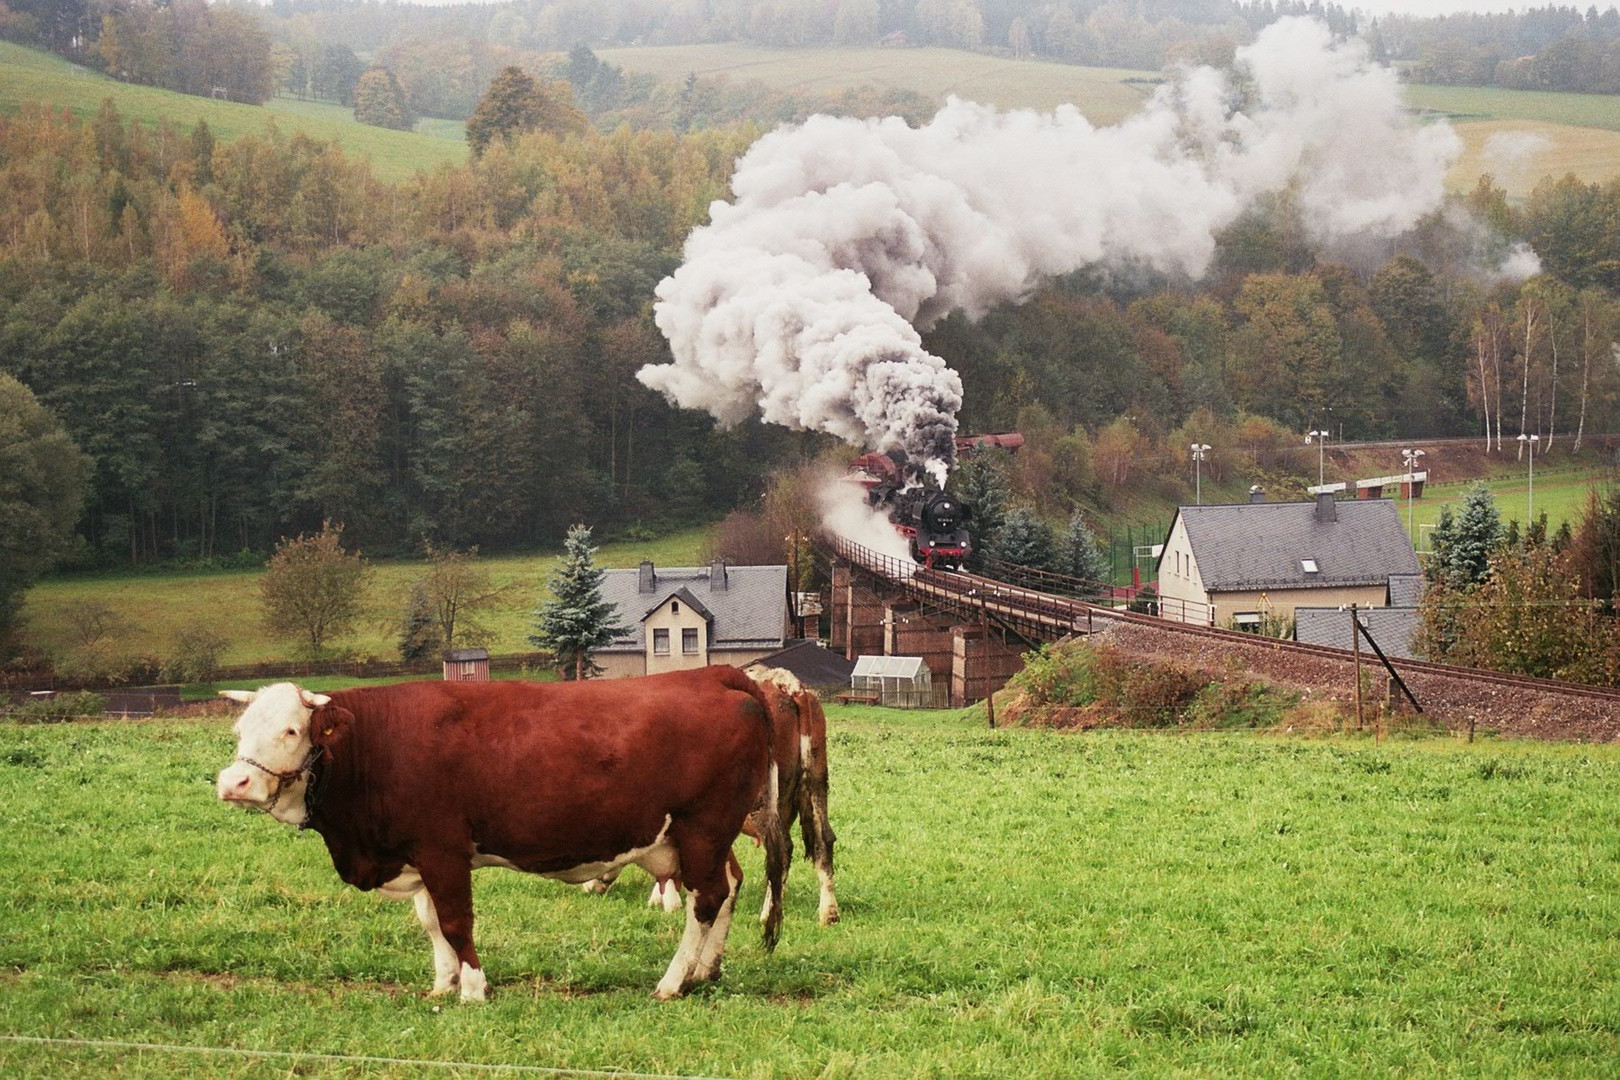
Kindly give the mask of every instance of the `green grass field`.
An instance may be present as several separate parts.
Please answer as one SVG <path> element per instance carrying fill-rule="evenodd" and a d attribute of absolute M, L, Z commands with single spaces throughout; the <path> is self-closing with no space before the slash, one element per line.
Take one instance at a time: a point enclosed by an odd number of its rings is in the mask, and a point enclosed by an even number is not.
<path fill-rule="evenodd" d="M 1535 519 L 1547 514 L 1549 530 L 1555 532 L 1565 521 L 1575 528 L 1583 516 L 1590 492 L 1608 481 L 1608 472 L 1595 473 L 1585 469 L 1538 469 L 1534 479 L 1533 506 Z M 1427 550 L 1428 533 L 1445 507 L 1451 507 L 1454 514 L 1460 509 L 1464 497 L 1475 481 L 1470 480 L 1426 485 L 1423 499 L 1397 501 L 1404 520 L 1409 510 L 1420 540 L 1420 549 Z M 1527 469 L 1514 477 L 1499 475 L 1486 480 L 1504 523 L 1517 520 L 1522 528 L 1530 519 L 1532 492 Z"/>
<path fill-rule="evenodd" d="M 395 183 L 442 163 L 460 164 L 467 156 L 460 125 L 437 121 L 424 124 L 423 133 L 401 132 L 355 123 L 351 110 L 331 103 L 302 102 L 289 98 L 274 98 L 262 108 L 121 83 L 46 53 L 0 41 L 0 113 L 15 116 L 26 103 L 44 103 L 69 110 L 83 120 L 94 116 L 106 98 L 112 97 L 123 116 L 152 124 L 163 117 L 186 130 L 205 119 L 219 141 L 263 133 L 272 122 L 285 134 L 301 131 L 315 139 L 340 142 L 348 154 L 369 159 L 378 179 Z"/>
<path fill-rule="evenodd" d="M 1162 76 L 1155 72 L 1083 67 L 1032 60 L 1012 60 L 977 53 L 939 48 L 895 49 L 781 49 L 738 44 L 709 44 L 686 46 L 610 48 L 599 50 L 599 57 L 628 71 L 649 73 L 664 81 L 678 82 L 691 72 L 704 77 L 723 76 L 737 82 L 757 81 L 773 89 L 823 91 L 868 86 L 912 91 L 941 102 L 950 94 L 1006 108 L 1051 109 L 1062 103 L 1074 103 L 1094 124 L 1114 124 L 1137 110 Z"/>
<path fill-rule="evenodd" d="M 221 663 L 242 664 L 285 660 L 292 646 L 267 637 L 259 623 L 258 570 L 58 578 L 38 584 L 28 593 L 23 610 L 30 642 L 57 657 L 66 653 L 72 645 L 72 629 L 66 617 L 69 605 L 78 600 L 99 600 L 121 615 L 130 628 L 118 636 L 120 654 L 167 656 L 177 631 L 195 622 L 216 626 L 232 642 Z M 548 596 L 545 583 L 558 558 L 556 554 L 483 558 L 493 584 L 506 590 L 485 623 L 495 636 L 488 646 L 496 654 L 529 652 L 530 613 Z M 422 575 L 426 564 L 419 560 L 395 560 L 375 563 L 367 615 L 354 635 L 337 644 L 338 649 L 382 659 L 396 659 L 399 628 L 412 582 Z M 707 532 L 695 528 L 650 542 L 627 541 L 603 545 L 595 561 L 601 567 L 634 567 L 646 558 L 661 566 L 696 566 Z"/>
<path fill-rule="evenodd" d="M 428 1000 L 429 949 L 409 909 L 342 886 L 316 836 L 217 804 L 211 780 L 233 752 L 226 721 L 0 728 L 0 1036 L 718 1077 L 1417 1076 L 1604 1076 L 1620 1057 L 1620 857 L 1611 826 L 1620 795 L 1620 748 L 1458 741 L 1285 740 L 1253 735 L 987 731 L 970 715 L 829 709 L 841 924 L 816 927 L 814 873 L 795 862 L 782 947 L 766 956 L 751 919 L 738 919 L 721 985 L 663 1006 L 648 996 L 677 944 L 680 921 L 648 909 L 637 871 L 605 898 L 495 868 L 477 874 L 478 940 L 493 994 L 483 1007 Z M 253 1076 L 471 1077 L 471 1069 L 0 1040 L 0 1074 L 20 1078 Z M 760 857 L 741 844 L 748 880 L 739 910 L 758 910 Z"/>

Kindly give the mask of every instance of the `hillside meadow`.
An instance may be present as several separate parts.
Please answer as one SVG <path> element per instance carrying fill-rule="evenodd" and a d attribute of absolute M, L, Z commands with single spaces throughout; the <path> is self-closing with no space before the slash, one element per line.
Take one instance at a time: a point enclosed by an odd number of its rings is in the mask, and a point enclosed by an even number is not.
<path fill-rule="evenodd" d="M 374 175 L 386 182 L 400 182 L 440 164 L 461 165 L 468 155 L 459 124 L 429 123 L 421 133 L 396 131 L 355 123 L 351 110 L 342 106 L 276 97 L 262 107 L 180 94 L 158 88 L 125 84 L 47 53 L 0 41 L 0 114 L 16 115 L 25 104 L 44 104 L 68 110 L 81 119 L 92 119 L 109 96 L 123 115 L 152 125 L 165 118 L 187 132 L 200 120 L 206 121 L 218 141 L 263 133 L 273 124 L 287 135 L 300 132 L 314 139 L 339 142 L 349 155 L 370 160 Z"/>
<path fill-rule="evenodd" d="M 680 921 L 645 907 L 644 877 L 633 870 L 607 898 L 495 868 L 477 874 L 478 942 L 493 994 L 483 1007 L 429 1000 L 430 951 L 409 909 L 342 886 L 316 836 L 217 803 L 212 778 L 233 752 L 228 720 L 0 728 L 0 1055 L 0 1073 L 12 1078 L 247 1076 L 454 1077 L 497 1066 L 753 1078 L 974 1076 L 1591 1076 L 1611 1074 L 1620 1051 L 1620 853 L 1612 839 L 1612 811 L 1620 797 L 1620 751 L 1613 747 L 1452 741 L 1288 740 L 1253 734 L 984 730 L 982 714 L 833 708 L 828 720 L 842 923 L 816 927 L 814 874 L 801 858 L 791 874 L 783 944 L 766 956 L 751 918 L 737 920 L 721 984 L 669 1005 L 649 997 L 679 938 Z M 760 857 L 741 844 L 747 880 L 739 910 L 758 910 Z"/>
<path fill-rule="evenodd" d="M 29 642 L 56 657 L 69 652 L 74 644 L 69 612 L 76 601 L 99 601 L 116 611 L 128 628 L 118 634 L 117 650 L 126 654 L 165 656 L 179 629 L 198 623 L 218 628 L 231 642 L 220 662 L 229 665 L 279 661 L 287 658 L 291 644 L 268 637 L 262 629 L 258 588 L 263 570 L 172 572 L 58 578 L 40 583 L 28 592 L 23 611 Z M 545 584 L 560 555 L 538 554 L 480 558 L 492 584 L 503 591 L 484 621 L 493 636 L 488 648 L 497 655 L 533 651 L 524 639 L 531 630 L 531 613 L 549 594 Z M 427 565 L 423 560 L 385 560 L 373 564 L 368 611 L 354 633 L 336 646 L 342 652 L 388 660 L 397 659 L 397 644 L 412 582 L 422 575 Z M 634 567 L 647 558 L 662 566 L 697 565 L 706 535 L 705 530 L 693 529 L 655 540 L 618 542 L 602 546 L 595 560 L 599 567 Z"/>
<path fill-rule="evenodd" d="M 603 49 L 598 54 L 608 62 L 674 82 L 690 74 L 758 81 L 776 90 L 826 90 L 867 85 L 913 91 L 939 101 L 951 94 L 1004 108 L 1050 109 L 1072 103 L 1095 125 L 1112 125 L 1138 110 L 1164 76 L 1158 72 L 1083 67 L 1038 60 L 1020 60 L 940 48 L 892 49 L 776 49 L 736 44 Z M 1573 172 L 1586 183 L 1603 182 L 1620 172 L 1620 103 L 1613 96 L 1410 84 L 1405 90 L 1413 108 L 1449 117 L 1463 142 L 1463 152 L 1447 179 L 1452 190 L 1468 191 L 1487 172 L 1513 197 L 1524 198 L 1543 176 Z"/>

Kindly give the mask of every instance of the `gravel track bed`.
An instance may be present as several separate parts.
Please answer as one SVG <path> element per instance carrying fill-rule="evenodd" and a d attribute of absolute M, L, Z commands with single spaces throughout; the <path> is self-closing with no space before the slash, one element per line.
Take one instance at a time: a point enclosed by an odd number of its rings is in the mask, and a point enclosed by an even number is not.
<path fill-rule="evenodd" d="M 1620 701 L 1502 685 L 1467 678 L 1401 672 L 1426 714 L 1452 731 L 1467 731 L 1472 723 L 1478 731 L 1513 737 L 1592 742 L 1620 741 Z M 1129 654 L 1168 660 L 1206 670 L 1219 670 L 1229 656 L 1237 656 L 1242 670 L 1281 686 L 1346 703 L 1354 699 L 1353 662 L 1289 651 L 1256 639 L 1255 643 L 1216 642 L 1206 637 L 1132 623 L 1117 622 L 1093 636 Z M 1375 656 L 1364 654 L 1364 665 L 1377 676 L 1376 685 L 1383 687 L 1383 671 Z M 1373 701 L 1363 701 L 1369 717 L 1373 716 Z"/>

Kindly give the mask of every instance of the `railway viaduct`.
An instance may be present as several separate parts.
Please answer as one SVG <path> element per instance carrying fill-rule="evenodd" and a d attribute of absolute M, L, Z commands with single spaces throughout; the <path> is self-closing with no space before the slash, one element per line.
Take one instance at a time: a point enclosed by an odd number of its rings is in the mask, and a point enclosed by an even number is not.
<path fill-rule="evenodd" d="M 1041 644 L 1076 635 L 1103 634 L 1128 652 L 1205 665 L 1215 656 L 1233 656 L 1244 670 L 1300 691 L 1350 701 L 1359 685 L 1358 672 L 1373 671 L 1382 687 L 1384 670 L 1370 653 L 1254 636 L 1242 632 L 1163 619 L 1082 599 L 1093 584 L 1040 573 L 1022 585 L 970 574 L 924 569 L 913 562 L 885 556 L 836 536 L 822 542 L 832 561 L 831 646 L 851 658 L 871 654 L 923 657 L 935 682 L 949 680 L 952 707 L 976 703 L 1004 685 L 1022 666 L 1021 653 Z M 1620 689 L 1521 676 L 1401 658 L 1391 665 L 1427 716 L 1453 730 L 1472 732 L 1478 727 L 1509 736 L 1620 742 Z"/>

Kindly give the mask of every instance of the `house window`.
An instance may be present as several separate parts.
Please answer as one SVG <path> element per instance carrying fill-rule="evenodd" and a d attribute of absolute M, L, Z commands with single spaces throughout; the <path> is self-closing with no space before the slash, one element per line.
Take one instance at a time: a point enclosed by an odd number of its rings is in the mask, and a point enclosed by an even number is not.
<path fill-rule="evenodd" d="M 696 655 L 699 651 L 698 629 L 694 628 L 682 628 L 682 650 L 684 655 Z"/>
<path fill-rule="evenodd" d="M 1301 561 L 1303 572 L 1307 574 L 1315 574 L 1319 572 L 1319 568 L 1316 560 L 1309 558 L 1303 558 Z"/>
<path fill-rule="evenodd" d="M 670 634 L 668 629 L 653 629 L 653 651 L 655 655 L 666 656 L 670 655 Z"/>

